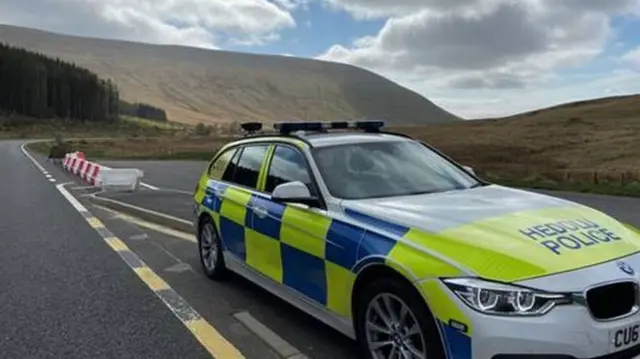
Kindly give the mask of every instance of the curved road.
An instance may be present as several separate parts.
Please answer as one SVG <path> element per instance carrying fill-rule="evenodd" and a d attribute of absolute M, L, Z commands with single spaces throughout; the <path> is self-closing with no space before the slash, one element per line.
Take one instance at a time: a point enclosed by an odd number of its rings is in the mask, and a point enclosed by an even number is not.
<path fill-rule="evenodd" d="M 22 141 L 0 141 L 0 358 L 91 358 L 100 357 L 123 358 L 205 358 L 209 356 L 172 313 L 101 238 L 55 187 L 20 150 Z"/>

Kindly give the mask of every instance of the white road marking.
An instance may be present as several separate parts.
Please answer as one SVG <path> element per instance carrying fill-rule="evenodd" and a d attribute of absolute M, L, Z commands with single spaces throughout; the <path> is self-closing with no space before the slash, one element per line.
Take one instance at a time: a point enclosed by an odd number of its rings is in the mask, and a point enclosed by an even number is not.
<path fill-rule="evenodd" d="M 72 183 L 74 182 L 67 182 L 69 183 L 64 183 L 56 185 L 56 186 L 59 191 L 72 205 L 77 211 L 82 212 L 88 212 L 88 210 L 74 197 L 64 188 L 67 185 Z"/>
<path fill-rule="evenodd" d="M 52 178 L 47 179 L 50 181 L 48 182 L 55 183 L 56 181 L 56 180 Z"/>
<path fill-rule="evenodd" d="M 28 143 L 24 143 L 21 147 L 21 150 L 25 156 L 27 156 L 36 166 L 40 171 L 44 173 L 46 171 L 40 164 L 37 160 L 36 160 L 26 151 L 25 146 Z"/>
<path fill-rule="evenodd" d="M 184 232 L 175 230 L 164 226 L 139 219 L 122 213 L 100 205 L 94 204 L 93 206 L 112 213 L 114 214 L 114 218 L 119 218 L 142 227 L 161 233 L 169 235 L 176 238 L 188 241 L 193 243 L 197 243 L 197 240 L 193 234 L 189 234 Z"/>
<path fill-rule="evenodd" d="M 253 317 L 250 313 L 245 311 L 246 312 L 240 312 L 233 315 L 237 320 L 243 324 L 250 330 L 259 337 L 283 358 L 292 359 L 294 358 L 299 359 L 307 359 L 307 357 L 298 350 L 266 326 Z"/>
<path fill-rule="evenodd" d="M 153 190 L 159 190 L 159 188 L 143 182 L 142 182 L 139 184 L 143 187 Z"/>

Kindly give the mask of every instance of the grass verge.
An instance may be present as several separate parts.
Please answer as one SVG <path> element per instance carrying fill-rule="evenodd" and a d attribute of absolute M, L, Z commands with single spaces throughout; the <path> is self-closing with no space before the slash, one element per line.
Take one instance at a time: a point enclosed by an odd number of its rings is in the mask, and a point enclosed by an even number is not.
<path fill-rule="evenodd" d="M 622 185 L 620 184 L 610 184 L 606 183 L 600 184 L 572 182 L 558 182 L 543 180 L 531 180 L 509 179 L 500 178 L 496 179 L 486 178 L 491 182 L 505 186 L 526 189 L 533 189 L 550 190 L 608 195 L 619 196 L 640 197 L 640 182 L 634 182 Z"/>
<path fill-rule="evenodd" d="M 131 137 L 100 140 L 73 140 L 68 142 L 74 150 L 83 151 L 88 158 L 98 160 L 102 159 L 121 160 L 189 160 L 208 161 L 221 146 L 233 139 L 233 137 L 214 136 L 208 137 L 191 136 L 179 137 L 163 136 L 165 137 Z M 496 176 L 479 171 L 480 176 L 494 183 L 516 188 L 552 190 L 611 195 L 640 197 L 640 182 L 634 181 L 626 183 L 591 183 L 586 181 L 582 182 L 576 180 L 566 181 L 558 181 L 534 176 L 520 177 L 515 173 Z M 53 142 L 30 143 L 29 149 L 45 154 L 48 154 Z"/>
<path fill-rule="evenodd" d="M 73 151 L 83 151 L 88 159 L 132 160 L 191 160 L 208 161 L 222 145 L 229 141 L 229 137 L 209 137 L 189 136 L 181 137 L 164 136 L 160 137 L 131 137 L 95 140 L 74 140 L 66 141 L 71 147 Z M 53 145 L 53 141 L 30 143 L 27 148 L 47 155 Z"/>

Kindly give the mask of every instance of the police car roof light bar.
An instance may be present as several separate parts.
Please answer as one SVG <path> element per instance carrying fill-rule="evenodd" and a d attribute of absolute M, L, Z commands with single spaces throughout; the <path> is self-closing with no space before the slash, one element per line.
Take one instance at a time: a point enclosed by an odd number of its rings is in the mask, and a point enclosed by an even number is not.
<path fill-rule="evenodd" d="M 384 127 L 384 121 L 336 121 L 334 122 L 280 122 L 274 124 L 274 129 L 282 134 L 287 134 L 299 131 L 311 131 L 322 132 L 333 129 L 358 129 L 363 130 L 366 132 L 378 132 L 380 128 Z"/>
<path fill-rule="evenodd" d="M 385 125 L 384 121 L 371 120 L 369 121 L 357 121 L 355 126 L 359 129 L 363 130 L 366 132 L 379 132 L 381 128 L 385 126 Z"/>

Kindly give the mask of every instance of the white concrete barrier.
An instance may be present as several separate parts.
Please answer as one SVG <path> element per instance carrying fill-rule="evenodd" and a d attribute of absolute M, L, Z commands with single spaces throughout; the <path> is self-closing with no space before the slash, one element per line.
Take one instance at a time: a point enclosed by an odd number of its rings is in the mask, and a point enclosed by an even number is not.
<path fill-rule="evenodd" d="M 72 173 L 93 186 L 108 190 L 113 189 L 117 189 L 133 191 L 138 190 L 142 179 L 144 175 L 143 171 L 136 169 L 115 169 L 103 166 L 94 162 L 86 160 L 82 152 L 74 152 L 66 154 L 62 165 L 64 169 Z"/>
<path fill-rule="evenodd" d="M 113 188 L 118 189 L 123 189 L 133 191 L 138 190 L 143 173 L 140 169 L 117 169 L 113 168 L 105 169 L 103 168 L 100 172 L 100 176 L 98 180 L 99 186 L 104 189 L 109 189 Z"/>

